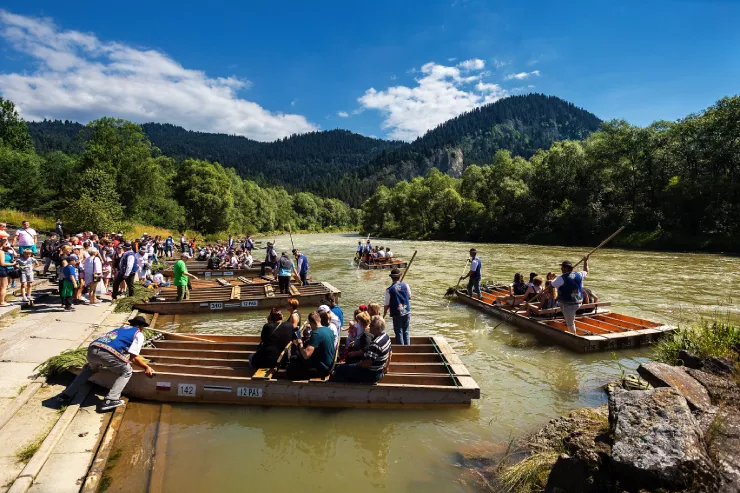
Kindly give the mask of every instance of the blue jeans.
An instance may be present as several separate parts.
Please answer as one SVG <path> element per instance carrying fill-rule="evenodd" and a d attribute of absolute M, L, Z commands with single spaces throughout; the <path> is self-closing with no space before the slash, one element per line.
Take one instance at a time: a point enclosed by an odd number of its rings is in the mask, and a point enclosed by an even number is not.
<path fill-rule="evenodd" d="M 400 345 L 410 345 L 410 315 L 404 315 L 402 316 L 392 316 L 393 323 L 393 327 L 395 335 L 396 343 Z"/>
<path fill-rule="evenodd" d="M 478 299 L 482 299 L 480 284 L 480 278 L 476 278 L 470 277 L 468 283 L 467 291 L 468 295 L 472 297 L 475 291 L 478 295 Z"/>
<path fill-rule="evenodd" d="M 300 273 L 300 277 L 302 282 L 302 285 L 305 286 L 309 285 L 309 283 L 307 280 L 307 271 L 305 271 Z"/>
<path fill-rule="evenodd" d="M 341 364 L 336 367 L 332 381 L 339 382 L 375 383 L 381 379 L 383 375 L 383 372 L 357 366 L 357 364 Z"/>

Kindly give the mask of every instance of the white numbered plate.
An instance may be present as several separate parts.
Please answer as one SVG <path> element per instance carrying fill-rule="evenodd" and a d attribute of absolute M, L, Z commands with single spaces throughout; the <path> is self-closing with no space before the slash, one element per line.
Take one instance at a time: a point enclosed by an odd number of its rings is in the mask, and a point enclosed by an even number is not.
<path fill-rule="evenodd" d="M 262 397 L 262 390 L 264 390 L 260 388 L 242 387 L 237 387 L 237 396 L 241 397 L 260 398 Z"/>
<path fill-rule="evenodd" d="M 196 385 L 188 383 L 178 383 L 178 396 L 195 397 L 196 395 Z"/>

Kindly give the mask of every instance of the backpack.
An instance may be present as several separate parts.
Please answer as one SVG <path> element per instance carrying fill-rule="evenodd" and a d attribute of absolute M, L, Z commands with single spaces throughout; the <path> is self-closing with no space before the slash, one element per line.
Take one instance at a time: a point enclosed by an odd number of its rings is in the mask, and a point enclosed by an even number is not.
<path fill-rule="evenodd" d="M 283 255 L 280 259 L 280 266 L 286 269 L 287 269 L 291 268 L 292 264 L 292 262 L 289 257 Z"/>

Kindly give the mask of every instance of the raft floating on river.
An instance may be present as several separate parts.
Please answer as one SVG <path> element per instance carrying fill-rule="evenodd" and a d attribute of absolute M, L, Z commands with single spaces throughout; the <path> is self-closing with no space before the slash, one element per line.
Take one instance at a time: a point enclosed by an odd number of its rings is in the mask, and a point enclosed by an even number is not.
<path fill-rule="evenodd" d="M 491 314 L 517 327 L 540 334 L 567 348 L 580 352 L 590 352 L 633 348 L 654 343 L 665 334 L 676 329 L 676 327 L 662 324 L 608 311 L 602 311 L 598 309 L 611 304 L 603 302 L 585 305 L 576 318 L 576 335 L 569 331 L 559 309 L 546 310 L 547 315 L 540 317 L 528 316 L 524 310 L 516 310 L 510 306 L 496 303 L 497 298 L 509 297 L 508 288 L 492 288 L 490 292 L 482 291 L 483 300 L 469 296 L 465 290 L 456 290 L 458 300 L 473 307 Z M 593 308 L 593 313 L 582 313 Z"/>
<path fill-rule="evenodd" d="M 411 345 L 393 345 L 393 354 L 388 372 L 378 384 L 361 384 L 339 383 L 321 379 L 293 381 L 287 379 L 284 370 L 279 370 L 269 378 L 251 378 L 255 371 L 249 367 L 248 359 L 258 346 L 260 338 L 256 335 L 237 336 L 197 334 L 188 335 L 169 333 L 142 350 L 141 355 L 148 359 L 156 375 L 151 379 L 136 369 L 124 392 L 128 397 L 163 402 L 221 403 L 227 404 L 332 407 L 404 408 L 436 408 L 470 406 L 471 400 L 480 398 L 480 389 L 465 367 L 443 337 L 411 337 Z M 107 388 L 112 385 L 116 375 L 106 371 L 95 373 L 91 380 Z M 192 341 L 193 336 L 206 341 Z"/>
<path fill-rule="evenodd" d="M 191 291 L 189 300 L 176 301 L 176 288 L 164 288 L 151 300 L 135 304 L 134 307 L 142 312 L 168 314 L 184 314 L 207 313 L 218 311 L 227 311 L 265 309 L 286 307 L 288 298 L 295 298 L 303 305 L 309 306 L 322 304 L 330 294 L 340 297 L 341 292 L 329 283 L 312 283 L 307 286 L 291 286 L 291 294 L 279 294 L 279 290 L 272 283 L 268 284 L 221 286 L 216 286 L 204 288 L 196 288 Z"/>
<path fill-rule="evenodd" d="M 374 263 L 369 264 L 362 260 L 355 258 L 353 261 L 356 265 L 359 261 L 359 267 L 366 270 L 389 269 L 397 268 L 401 269 L 407 267 L 407 262 L 403 260 L 398 258 L 394 258 L 389 262 L 376 259 Z"/>

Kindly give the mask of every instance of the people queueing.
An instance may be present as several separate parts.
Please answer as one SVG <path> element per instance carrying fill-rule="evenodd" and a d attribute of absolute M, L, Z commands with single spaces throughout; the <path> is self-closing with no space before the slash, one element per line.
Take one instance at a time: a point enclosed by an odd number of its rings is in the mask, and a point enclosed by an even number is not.
<path fill-rule="evenodd" d="M 18 251 L 19 255 L 23 254 L 24 250 L 29 249 L 32 251 L 33 255 L 37 255 L 37 248 L 36 244 L 37 238 L 37 232 L 30 227 L 29 221 L 22 221 L 22 227 L 17 229 L 14 237 L 12 247 L 18 246 Z"/>
<path fill-rule="evenodd" d="M 173 265 L 173 283 L 176 287 L 177 293 L 176 301 L 190 300 L 189 279 L 198 280 L 198 277 L 188 272 L 185 260 L 188 256 L 183 252 L 180 259 Z"/>
<path fill-rule="evenodd" d="M 482 271 L 482 264 L 480 259 L 477 255 L 477 251 L 474 247 L 469 250 L 470 258 L 470 268 L 467 274 L 459 279 L 462 281 L 467 278 L 469 279 L 467 289 L 468 296 L 472 297 L 474 292 L 478 294 L 478 298 L 482 299 L 481 287 L 480 287 Z"/>
<path fill-rule="evenodd" d="M 123 405 L 121 394 L 133 374 L 131 361 L 142 368 L 147 376 L 154 377 L 154 371 L 139 354 L 145 341 L 142 329 L 149 326 L 144 317 L 139 315 L 129 320 L 127 325 L 109 332 L 98 338 L 89 345 L 87 355 L 87 362 L 80 373 L 74 380 L 56 399 L 62 404 L 69 403 L 82 385 L 88 381 L 91 376 L 102 368 L 115 373 L 117 377 L 105 398 L 99 405 L 99 411 L 107 411 Z"/>
<path fill-rule="evenodd" d="M 410 304 L 411 294 L 411 290 L 409 285 L 400 281 L 401 273 L 398 268 L 394 268 L 390 274 L 392 281 L 392 285 L 386 289 L 385 296 L 383 319 L 390 312 L 392 319 L 396 342 L 397 344 L 404 345 L 410 344 L 410 320 L 411 308 Z"/>
<path fill-rule="evenodd" d="M 128 296 L 134 296 L 135 279 L 138 271 L 138 267 L 133 249 L 133 245 L 129 242 L 123 242 L 123 248 L 124 252 L 121 256 L 118 266 L 118 273 L 114 281 L 112 291 L 112 299 L 116 300 L 119 294 L 120 284 L 125 281 L 127 289 Z"/>
<path fill-rule="evenodd" d="M 576 314 L 583 302 L 583 281 L 588 274 L 589 270 L 588 265 L 588 256 L 583 257 L 583 270 L 580 272 L 574 272 L 572 263 L 567 260 L 561 263 L 561 267 L 562 275 L 558 277 L 552 282 L 552 286 L 557 288 L 557 299 L 567 326 L 569 330 L 575 334 L 576 330 L 575 322 Z"/>
<path fill-rule="evenodd" d="M 340 382 L 373 383 L 380 381 L 387 369 L 387 363 L 391 355 L 391 341 L 385 331 L 386 325 L 384 319 L 376 315 L 370 322 L 369 331 L 373 337 L 372 341 L 364 350 L 361 360 L 356 363 L 346 363 L 337 366 L 334 373 L 333 381 Z"/>
<path fill-rule="evenodd" d="M 293 249 L 292 252 L 296 259 L 297 267 L 297 271 L 300 277 L 301 282 L 303 286 L 309 285 L 307 277 L 308 275 L 309 263 L 306 255 L 296 249 Z"/>

